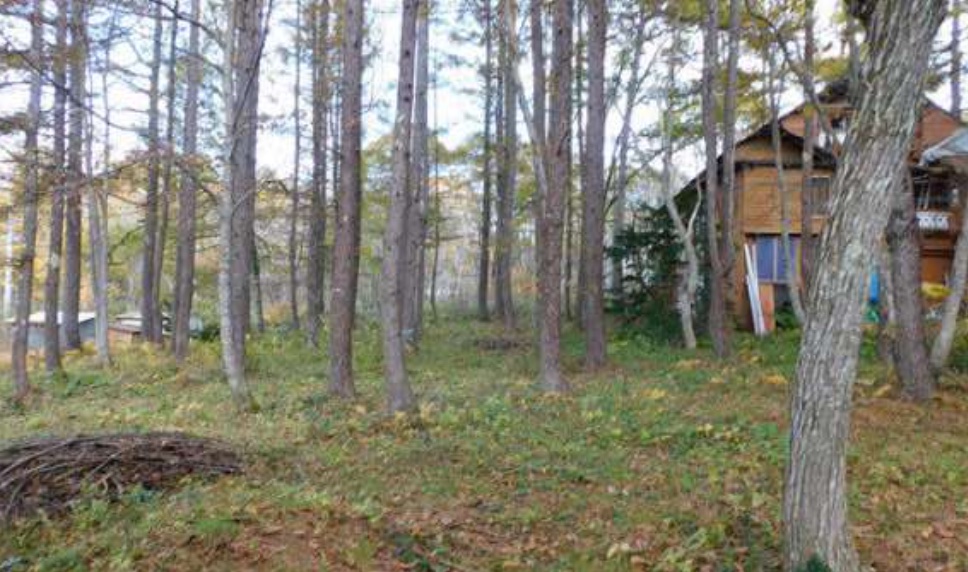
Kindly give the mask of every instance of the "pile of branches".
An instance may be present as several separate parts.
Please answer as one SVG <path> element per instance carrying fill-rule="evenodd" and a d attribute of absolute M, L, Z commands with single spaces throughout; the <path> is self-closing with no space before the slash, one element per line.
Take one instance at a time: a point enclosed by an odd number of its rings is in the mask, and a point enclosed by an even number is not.
<path fill-rule="evenodd" d="M 65 511 L 84 494 L 95 490 L 112 499 L 137 486 L 147 490 L 163 490 L 177 486 L 185 477 L 212 478 L 241 472 L 242 459 L 224 443 L 174 432 L 154 432 L 36 438 L 15 443 L 0 448 L 0 526 L 18 518 L 40 513 L 55 514 Z"/>

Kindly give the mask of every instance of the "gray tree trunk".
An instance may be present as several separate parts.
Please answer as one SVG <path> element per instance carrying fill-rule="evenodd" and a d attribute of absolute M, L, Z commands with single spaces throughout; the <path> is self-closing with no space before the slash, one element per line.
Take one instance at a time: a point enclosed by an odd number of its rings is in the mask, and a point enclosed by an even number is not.
<path fill-rule="evenodd" d="M 29 56 L 33 70 L 31 75 L 30 94 L 27 117 L 25 145 L 26 172 L 23 197 L 23 241 L 17 266 L 18 274 L 17 296 L 12 347 L 12 367 L 14 376 L 14 402 L 22 403 L 30 391 L 27 357 L 29 326 L 32 299 L 34 264 L 37 230 L 39 185 L 40 175 L 39 140 L 43 78 L 45 72 L 44 57 L 43 0 L 36 0 L 31 18 L 31 47 Z"/>
<path fill-rule="evenodd" d="M 930 357 L 931 366 L 936 373 L 941 371 L 947 364 L 951 352 L 966 287 L 968 283 L 968 225 L 963 222 L 961 226 L 952 264 L 952 273 L 949 284 L 950 292 L 944 303 L 941 325 L 937 336 L 934 340 L 931 350 Z M 968 206 L 968 181 L 963 174 L 958 176 L 959 197 L 963 214 Z"/>
<path fill-rule="evenodd" d="M 582 190 L 583 205 L 582 218 L 582 244 L 585 262 L 585 288 L 582 293 L 585 319 L 585 366 L 591 369 L 598 369 L 604 365 L 606 358 L 606 346 L 604 304 L 604 261 L 605 205 L 606 201 L 604 148 L 606 111 L 605 90 L 605 61 L 607 41 L 608 10 L 606 0 L 588 0 L 589 31 L 588 46 L 588 89 L 586 141 L 583 162 L 585 170 L 585 184 Z"/>
<path fill-rule="evenodd" d="M 645 43 L 644 38 L 646 24 L 649 19 L 643 12 L 637 19 L 632 48 L 633 53 L 629 70 L 630 77 L 625 87 L 621 126 L 616 143 L 617 173 L 614 182 L 614 203 L 612 207 L 611 242 L 614 246 L 626 223 L 626 207 L 629 182 L 629 167 L 628 154 L 632 141 L 632 118 L 637 105 L 643 82 L 641 67 L 641 61 Z M 613 257 L 611 267 L 611 285 L 612 295 L 618 299 L 622 299 L 624 290 L 622 260 Z"/>
<path fill-rule="evenodd" d="M 417 344 L 421 336 L 424 277 L 423 260 L 429 192 L 428 123 L 429 106 L 428 99 L 429 65 L 429 5 L 425 3 L 419 8 L 416 32 L 416 76 L 411 143 L 412 147 L 409 178 L 409 199 L 406 223 L 406 247 L 403 270 L 403 333 L 408 343 Z"/>
<path fill-rule="evenodd" d="M 516 0 L 502 1 L 502 37 L 500 58 L 503 78 L 502 129 L 497 196 L 497 218 L 495 242 L 495 278 L 496 310 L 506 331 L 514 330 L 516 322 L 512 290 L 512 258 L 514 243 L 514 207 L 516 191 L 517 130 L 516 98 L 519 85 L 513 78 L 518 59 L 515 42 L 511 35 L 517 33 L 513 25 L 516 20 Z"/>
<path fill-rule="evenodd" d="M 150 76 L 148 123 L 147 133 L 149 149 L 149 157 L 146 192 L 142 261 L 142 281 L 141 316 L 142 340 L 157 343 L 161 341 L 155 335 L 158 330 L 155 323 L 159 310 L 156 288 L 158 282 L 155 277 L 158 235 L 158 207 L 161 170 L 159 118 L 160 92 L 160 76 L 162 61 L 162 42 L 163 32 L 162 5 L 157 3 L 154 12 L 154 27 Z"/>
<path fill-rule="evenodd" d="M 288 246 L 289 295 L 290 317 L 292 325 L 296 331 L 300 328 L 298 281 L 298 245 L 300 190 L 302 128 L 301 121 L 301 67 L 303 54 L 302 49 L 302 14 L 303 8 L 301 0 L 296 1 L 296 20 L 294 32 L 294 41 L 295 77 L 293 94 L 294 150 L 293 172 L 290 193 L 290 212 Z"/>
<path fill-rule="evenodd" d="M 245 338 L 249 312 L 249 286 L 253 235 L 252 218 L 256 188 L 255 156 L 258 121 L 259 72 L 263 43 L 262 0 L 241 0 L 233 4 L 227 40 L 230 65 L 225 70 L 232 75 L 226 83 L 231 85 L 229 96 L 228 185 L 222 196 L 219 227 L 220 247 L 219 292 L 223 366 L 237 407 L 241 410 L 253 410 L 255 405 L 245 374 Z"/>
<path fill-rule="evenodd" d="M 962 74 L 961 27 L 961 18 L 962 4 L 961 0 L 951 0 L 950 13 L 951 13 L 952 25 L 950 50 L 951 70 L 950 84 L 951 94 L 951 113 L 961 120 L 962 108 L 962 100 L 961 83 Z"/>
<path fill-rule="evenodd" d="M 734 230 L 734 223 L 736 207 L 736 124 L 738 89 L 738 65 L 740 54 L 741 0 L 729 0 L 726 83 L 723 104 L 723 166 L 721 191 L 722 195 L 721 206 L 722 210 L 720 235 L 720 262 L 723 275 L 721 283 L 724 311 L 723 324 L 724 329 L 730 328 L 728 315 L 735 315 L 735 297 L 733 293 L 737 291 L 735 271 L 736 249 Z"/>
<path fill-rule="evenodd" d="M 719 65 L 718 41 L 719 4 L 717 0 L 707 0 L 706 5 L 703 38 L 704 50 L 702 72 L 702 120 L 705 144 L 706 167 L 704 185 L 706 196 L 706 222 L 707 256 L 709 260 L 709 308 L 708 323 L 714 351 L 719 358 L 729 355 L 729 334 L 726 318 L 726 297 L 723 264 L 721 257 L 718 207 L 720 203 L 718 173 L 718 141 L 716 115 L 716 78 Z"/>
<path fill-rule="evenodd" d="M 63 314 L 63 324 L 65 348 L 76 349 L 81 347 L 80 327 L 79 323 L 82 256 L 82 215 L 81 204 L 82 190 L 85 184 L 83 144 L 85 139 L 84 124 L 86 93 L 86 3 L 79 1 L 71 2 L 71 31 L 69 123 L 68 148 L 68 163 L 69 181 L 66 202 L 65 271 Z"/>
<path fill-rule="evenodd" d="M 816 248 L 816 239 L 813 233 L 813 220 L 815 212 L 813 183 L 814 163 L 814 149 L 817 130 L 816 126 L 818 111 L 811 103 L 815 95 L 814 74 L 814 55 L 815 51 L 814 22 L 815 0 L 805 0 L 804 5 L 805 16 L 804 29 L 803 72 L 802 76 L 804 97 L 807 102 L 804 106 L 804 142 L 802 151 L 801 208 L 801 236 L 800 245 L 801 253 L 800 260 L 802 292 L 807 293 L 808 299 Z"/>
<path fill-rule="evenodd" d="M 861 333 L 862 310 L 869 279 L 870 257 L 885 229 L 900 166 L 905 165 L 918 110 L 932 41 L 944 14 L 944 0 L 883 0 L 865 4 L 873 11 L 867 24 L 870 49 L 864 71 L 864 86 L 833 187 L 834 213 L 823 229 L 809 305 L 811 312 L 804 329 L 791 402 L 790 455 L 787 471 L 784 504 L 785 540 L 785 570 L 795 571 L 816 558 L 836 572 L 856 572 L 859 568 L 848 525 L 846 452 L 849 435 L 852 390 L 856 373 Z"/>
<path fill-rule="evenodd" d="M 483 181 L 480 231 L 480 248 L 478 268 L 478 318 L 485 321 L 490 318 L 489 303 L 490 263 L 490 245 L 492 218 L 493 149 L 492 134 L 494 87 L 493 32 L 492 0 L 483 0 L 483 21 L 485 48 L 484 81 L 485 98 L 484 117 L 483 163 L 482 176 Z"/>
<path fill-rule="evenodd" d="M 354 323 L 359 260 L 361 183 L 360 145 L 361 141 L 361 84 L 363 64 L 363 25 L 364 17 L 362 0 L 346 0 L 343 5 L 342 24 L 343 28 L 341 94 L 340 174 L 333 253 L 333 267 L 331 283 L 330 338 L 329 348 L 330 366 L 330 390 L 338 396 L 349 397 L 355 395 L 352 362 L 352 332 Z"/>
<path fill-rule="evenodd" d="M 107 199 L 109 191 L 109 177 L 105 173 L 98 183 L 89 185 L 87 198 L 91 285 L 95 312 L 95 345 L 99 364 L 103 367 L 110 366 L 111 360 L 108 327 L 109 323 L 108 274 L 108 220 Z M 95 120 L 93 88 L 87 94 L 86 142 L 85 142 L 87 173 L 94 173 L 94 129 Z M 105 170 L 110 166 L 110 124 L 105 114 L 106 124 L 103 159 Z M 107 85 L 106 76 L 110 65 L 111 45 L 105 44 L 105 67 L 102 74 L 102 85 Z M 109 36 L 114 35 L 115 23 L 115 15 L 111 16 L 108 32 Z M 106 111 L 109 108 L 108 92 L 105 88 L 102 97 Z"/>
<path fill-rule="evenodd" d="M 572 30 L 574 9 L 571 0 L 556 0 L 553 4 L 553 38 L 550 110 L 550 128 L 547 153 L 549 167 L 548 182 L 543 197 L 539 223 L 542 229 L 542 247 L 539 254 L 538 277 L 538 290 L 542 301 L 539 318 L 539 382 L 546 391 L 559 392 L 568 390 L 568 385 L 561 371 L 560 348 L 561 326 L 561 272 L 562 238 L 566 198 L 571 187 L 570 166 L 572 115 L 573 41 Z"/>
<path fill-rule="evenodd" d="M 921 285 L 921 244 L 913 189 L 909 174 L 905 171 L 896 182 L 896 195 L 893 199 L 893 207 L 887 228 L 887 241 L 891 257 L 891 268 L 895 311 L 897 327 L 894 333 L 894 357 L 895 369 L 906 397 L 918 401 L 928 400 L 933 393 L 935 383 L 927 347 L 924 319 L 924 309 Z"/>
<path fill-rule="evenodd" d="M 189 353 L 190 325 L 193 304 L 196 248 L 197 173 L 195 169 L 197 162 L 198 112 L 199 90 L 202 79 L 202 63 L 200 49 L 199 26 L 195 24 L 201 18 L 201 0 L 191 0 L 191 14 L 192 22 L 189 34 L 189 52 L 187 64 L 187 79 L 184 116 L 183 154 L 190 165 L 182 174 L 179 191 L 178 229 L 173 325 L 173 344 L 176 361 L 182 365 Z"/>
<path fill-rule="evenodd" d="M 789 198 L 786 185 L 783 151 L 783 144 L 780 120 L 779 99 L 784 89 L 783 82 L 777 69 L 775 53 L 771 50 L 766 56 L 768 64 L 768 78 L 769 106 L 771 117 L 771 137 L 774 155 L 774 163 L 777 175 L 777 189 L 780 205 L 781 241 L 784 254 L 785 267 L 784 271 L 792 308 L 798 324 L 803 324 L 805 320 L 805 314 L 801 300 L 799 284 L 796 267 L 796 253 L 793 248 L 790 233 L 791 224 Z"/>
<path fill-rule="evenodd" d="M 174 192 L 175 130 L 177 47 L 178 19 L 172 19 L 170 26 L 168 64 L 168 76 L 166 82 L 166 128 L 163 171 L 162 176 L 162 191 L 160 195 L 158 232 L 153 259 L 153 277 L 155 282 L 153 287 L 156 313 L 151 322 L 154 330 L 150 336 L 156 344 L 163 345 L 164 339 L 161 299 L 161 288 L 164 270 L 164 264 L 168 233 L 171 198 Z M 178 12 L 178 0 L 174 4 L 174 10 Z"/>
<path fill-rule="evenodd" d="M 383 334 L 383 352 L 389 410 L 393 412 L 406 411 L 415 406 L 407 375 L 405 361 L 405 347 L 402 335 L 402 262 L 406 252 L 405 237 L 411 152 L 410 148 L 413 114 L 414 78 L 417 18 L 421 6 L 418 0 L 404 0 L 401 22 L 401 32 L 396 109 L 393 136 L 393 169 L 386 228 L 384 236 L 380 291 L 380 311 Z"/>
<path fill-rule="evenodd" d="M 58 319 L 61 279 L 64 221 L 64 206 L 66 190 L 65 162 L 66 158 L 66 104 L 68 91 L 66 70 L 67 46 L 67 36 L 69 0 L 56 0 L 57 7 L 56 44 L 53 56 L 53 79 L 55 86 L 53 108 L 53 142 L 54 184 L 52 192 L 50 224 L 44 293 L 44 310 L 45 314 L 44 339 L 45 368 L 48 374 L 55 375 L 62 371 L 60 344 L 60 327 Z"/>
<path fill-rule="evenodd" d="M 307 242 L 308 248 L 306 287 L 307 293 L 306 325 L 309 343 L 317 347 L 325 311 L 325 253 L 328 119 L 328 105 L 330 94 L 328 50 L 329 35 L 330 0 L 320 0 L 316 6 L 312 31 L 313 37 L 313 103 L 312 107 L 313 153 L 312 192 L 310 199 L 310 219 Z"/>

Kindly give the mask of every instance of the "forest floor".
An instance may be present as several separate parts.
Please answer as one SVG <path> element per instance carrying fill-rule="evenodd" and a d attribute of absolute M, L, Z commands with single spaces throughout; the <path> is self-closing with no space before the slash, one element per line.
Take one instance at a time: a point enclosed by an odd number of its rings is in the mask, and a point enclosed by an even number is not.
<path fill-rule="evenodd" d="M 385 415 L 377 329 L 361 328 L 357 364 L 360 400 L 344 404 L 327 397 L 323 352 L 306 349 L 295 335 L 269 334 L 250 344 L 250 372 L 262 412 L 241 416 L 234 412 L 213 345 L 198 345 L 188 372 L 178 375 L 170 358 L 138 346 L 121 352 L 111 371 L 98 371 L 87 356 L 73 356 L 68 380 L 42 382 L 24 411 L 0 404 L 0 442 L 25 436 L 136 430 L 176 430 L 225 439 L 245 454 L 246 473 L 212 482 L 190 482 L 171 492 L 130 491 L 116 502 L 84 497 L 66 517 L 28 519 L 0 533 L 1 570 L 567 570 L 746 571 L 778 569 L 782 481 L 787 444 L 787 393 L 797 353 L 795 333 L 760 340 L 739 336 L 734 358 L 717 364 L 706 350 L 690 353 L 632 337 L 612 339 L 609 370 L 591 376 L 580 371 L 580 340 L 573 331 L 566 342 L 567 369 L 575 390 L 567 396 L 545 396 L 534 388 L 535 362 L 528 333 L 509 339 L 496 327 L 460 319 L 430 325 L 420 351 L 411 355 L 409 370 L 422 407 L 412 418 Z M 849 473 L 853 532 L 863 559 L 879 571 L 968 570 L 968 377 L 947 377 L 937 399 L 923 407 L 898 400 L 867 346 L 858 383 Z M 9 382 L 4 379 L 0 399 L 8 402 Z"/>

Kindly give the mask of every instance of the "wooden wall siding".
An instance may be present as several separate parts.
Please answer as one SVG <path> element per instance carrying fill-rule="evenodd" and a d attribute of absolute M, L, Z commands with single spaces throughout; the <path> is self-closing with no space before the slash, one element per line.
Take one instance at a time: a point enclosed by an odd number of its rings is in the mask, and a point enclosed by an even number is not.
<path fill-rule="evenodd" d="M 782 230 L 781 220 L 780 195 L 777 187 L 778 173 L 774 167 L 752 167 L 744 171 L 742 192 L 742 229 L 745 234 L 780 234 Z M 790 233 L 801 234 L 801 203 L 802 173 L 800 169 L 787 169 L 784 174 L 790 217 Z M 825 217 L 819 216 L 814 218 L 814 232 L 819 232 Z M 827 169 L 815 169 L 815 176 L 833 176 L 833 172 Z"/>
<path fill-rule="evenodd" d="M 738 163 L 746 162 L 767 163 L 771 163 L 775 161 L 774 151 L 772 147 L 772 143 L 770 137 L 756 137 L 746 141 L 737 147 L 736 154 Z M 802 150 L 799 145 L 790 144 L 789 139 L 784 142 L 784 164 L 800 165 Z"/>

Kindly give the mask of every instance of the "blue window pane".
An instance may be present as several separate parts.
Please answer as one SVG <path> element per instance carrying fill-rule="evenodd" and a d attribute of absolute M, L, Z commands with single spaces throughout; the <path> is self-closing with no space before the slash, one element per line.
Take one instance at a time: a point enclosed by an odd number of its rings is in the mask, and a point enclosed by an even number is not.
<path fill-rule="evenodd" d="M 776 248 L 777 242 L 774 237 L 766 236 L 760 236 L 756 238 L 756 259 L 757 275 L 760 281 L 773 281 L 775 277 Z"/>

